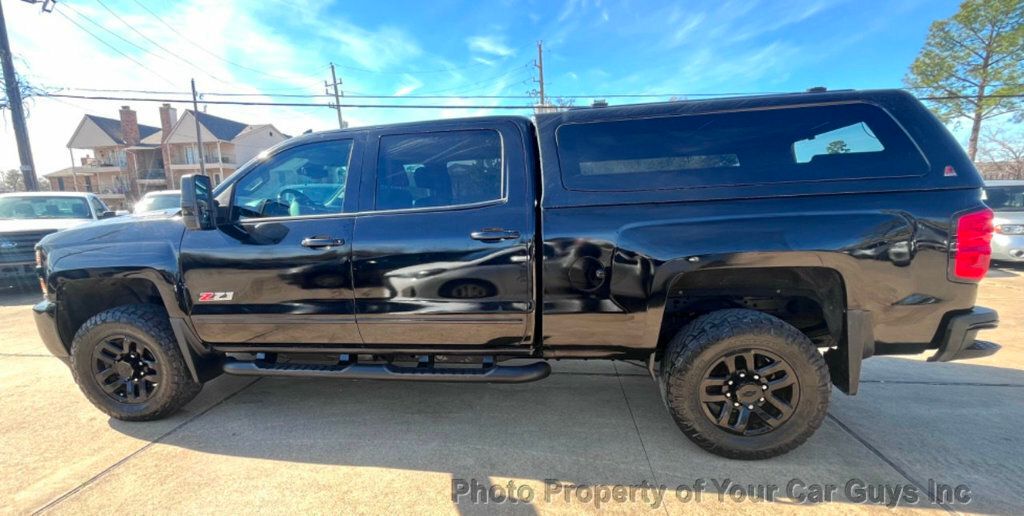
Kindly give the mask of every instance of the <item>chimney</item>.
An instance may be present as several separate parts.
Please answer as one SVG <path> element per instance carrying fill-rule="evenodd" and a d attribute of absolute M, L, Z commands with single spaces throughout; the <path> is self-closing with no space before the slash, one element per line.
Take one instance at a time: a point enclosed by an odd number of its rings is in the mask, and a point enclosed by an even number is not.
<path fill-rule="evenodd" d="M 171 153 L 170 144 L 166 140 L 170 136 L 171 130 L 177 119 L 176 109 L 172 108 L 170 104 L 164 103 L 159 107 L 161 127 L 161 144 L 160 144 L 162 168 L 164 169 L 166 184 L 168 189 L 175 189 L 176 187 L 173 176 L 170 169 L 171 161 Z"/>
<path fill-rule="evenodd" d="M 162 138 L 166 138 L 177 119 L 176 109 L 172 108 L 170 104 L 164 103 L 159 109 L 162 134 Z"/>
<path fill-rule="evenodd" d="M 126 146 L 132 146 L 137 145 L 140 141 L 140 134 L 138 125 L 136 112 L 131 110 L 129 106 L 122 106 L 120 110 L 120 120 L 123 139 Z"/>

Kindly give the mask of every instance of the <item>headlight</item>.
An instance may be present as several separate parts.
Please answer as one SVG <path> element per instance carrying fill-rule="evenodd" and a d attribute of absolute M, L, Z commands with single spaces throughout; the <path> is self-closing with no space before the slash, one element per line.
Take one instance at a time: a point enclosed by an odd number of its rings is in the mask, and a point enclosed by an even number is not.
<path fill-rule="evenodd" d="M 999 225 L 995 226 L 995 230 L 997 233 L 1009 235 L 1024 235 L 1024 224 L 1010 224 L 1006 225 Z"/>
<path fill-rule="evenodd" d="M 45 260 L 45 256 L 40 248 L 36 247 L 35 250 L 35 257 L 36 273 L 39 279 L 39 284 L 44 297 L 48 296 L 48 290 L 46 281 Z"/>

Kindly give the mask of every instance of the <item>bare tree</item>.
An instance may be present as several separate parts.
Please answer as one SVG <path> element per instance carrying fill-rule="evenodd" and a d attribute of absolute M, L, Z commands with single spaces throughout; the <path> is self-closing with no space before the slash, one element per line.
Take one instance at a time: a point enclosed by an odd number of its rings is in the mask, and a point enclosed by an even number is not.
<path fill-rule="evenodd" d="M 1001 128 L 986 132 L 982 139 L 982 144 L 979 150 L 983 172 L 990 176 L 998 175 L 1000 179 L 1024 179 L 1024 132 L 1011 133 Z"/>

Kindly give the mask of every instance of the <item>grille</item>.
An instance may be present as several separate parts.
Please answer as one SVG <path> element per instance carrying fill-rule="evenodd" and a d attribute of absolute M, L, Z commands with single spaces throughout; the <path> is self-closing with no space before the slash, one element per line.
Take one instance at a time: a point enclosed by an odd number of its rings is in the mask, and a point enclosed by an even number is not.
<path fill-rule="evenodd" d="M 45 236 L 56 231 L 54 230 L 47 230 L 45 231 L 39 231 L 15 233 L 0 233 L 0 263 L 7 263 L 30 262 L 34 263 L 35 259 L 34 250 L 35 245 Z"/>

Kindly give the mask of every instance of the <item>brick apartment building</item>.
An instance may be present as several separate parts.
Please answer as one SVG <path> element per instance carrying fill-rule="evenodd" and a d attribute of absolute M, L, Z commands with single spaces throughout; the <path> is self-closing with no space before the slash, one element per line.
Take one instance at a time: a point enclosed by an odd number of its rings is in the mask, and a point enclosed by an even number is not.
<path fill-rule="evenodd" d="M 93 191 L 111 207 L 124 208 L 149 191 L 179 188 L 181 175 L 199 172 L 200 155 L 196 135 L 196 117 L 199 122 L 203 146 L 203 160 L 207 173 L 216 185 L 233 172 L 236 168 L 267 148 L 290 137 L 270 124 L 251 125 L 187 109 L 180 118 L 168 103 L 159 108 L 160 128 L 139 124 L 136 112 L 128 106 L 121 106 L 118 120 L 89 114 L 84 116 L 67 144 L 72 166 L 43 175 L 55 191 Z M 88 152 L 83 156 L 76 156 L 75 150 Z"/>

